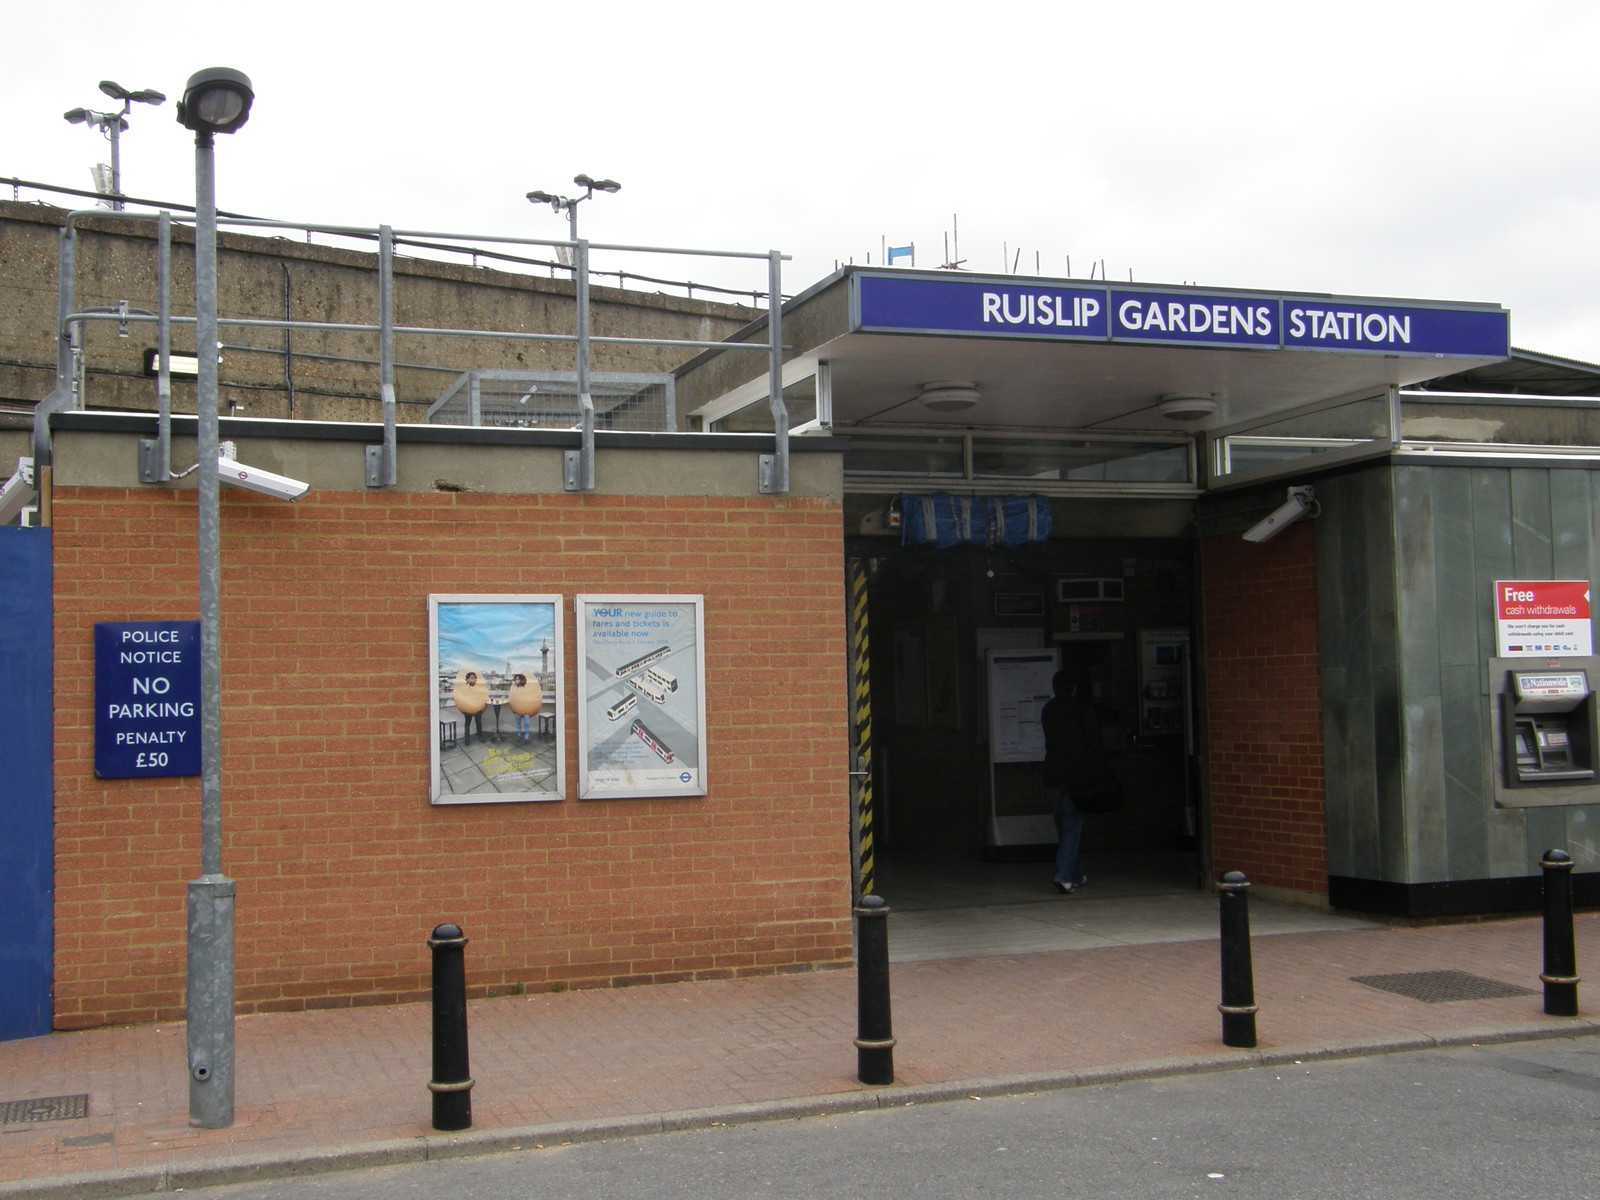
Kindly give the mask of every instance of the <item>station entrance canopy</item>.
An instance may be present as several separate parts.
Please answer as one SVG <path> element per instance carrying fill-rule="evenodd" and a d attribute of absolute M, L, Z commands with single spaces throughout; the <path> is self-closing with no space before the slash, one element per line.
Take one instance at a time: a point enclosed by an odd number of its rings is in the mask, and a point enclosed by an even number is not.
<path fill-rule="evenodd" d="M 1413 385 L 1509 358 L 1509 314 L 1501 305 L 1040 279 L 851 267 L 816 285 L 786 306 L 784 334 L 794 353 L 785 368 L 785 387 L 827 364 L 817 410 L 823 424 L 843 432 L 897 426 L 1126 432 L 1218 429 L 1260 422 L 1312 403 Z M 966 409 L 942 410 L 920 403 L 926 383 L 952 380 L 972 382 L 978 399 Z M 1216 404 L 1202 425 L 1177 425 L 1162 414 L 1162 403 L 1175 396 L 1203 396 Z M 766 380 L 753 380 L 700 410 L 710 421 L 743 405 Z"/>

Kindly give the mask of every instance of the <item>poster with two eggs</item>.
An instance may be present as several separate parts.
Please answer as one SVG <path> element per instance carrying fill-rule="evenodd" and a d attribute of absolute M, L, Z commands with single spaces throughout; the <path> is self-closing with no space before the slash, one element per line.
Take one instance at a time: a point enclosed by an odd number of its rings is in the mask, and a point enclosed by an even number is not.
<path fill-rule="evenodd" d="M 555 595 L 438 595 L 429 597 L 432 704 L 432 802 L 450 804 L 559 800 L 565 797 L 563 598 Z M 706 795 L 704 767 L 705 718 L 702 596 L 629 594 L 619 596 L 579 595 L 575 599 L 580 670 L 578 678 L 579 797 L 585 799 Z"/>

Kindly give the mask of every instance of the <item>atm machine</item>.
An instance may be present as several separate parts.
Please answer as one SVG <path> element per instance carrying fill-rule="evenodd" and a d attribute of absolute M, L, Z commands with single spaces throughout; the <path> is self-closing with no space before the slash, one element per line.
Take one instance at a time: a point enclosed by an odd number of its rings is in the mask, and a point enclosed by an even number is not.
<path fill-rule="evenodd" d="M 1501 702 L 1507 787 L 1594 779 L 1596 775 L 1593 747 L 1593 697 L 1585 671 L 1512 670 Z"/>
<path fill-rule="evenodd" d="M 1503 805 L 1521 806 L 1554 803 L 1595 802 L 1600 739 L 1597 735 L 1595 684 L 1600 681 L 1595 658 L 1585 656 L 1548 660 L 1534 667 L 1527 659 L 1491 660 L 1499 702 L 1495 733 L 1500 762 L 1497 797 Z M 1581 800 L 1571 789 L 1583 788 Z"/>

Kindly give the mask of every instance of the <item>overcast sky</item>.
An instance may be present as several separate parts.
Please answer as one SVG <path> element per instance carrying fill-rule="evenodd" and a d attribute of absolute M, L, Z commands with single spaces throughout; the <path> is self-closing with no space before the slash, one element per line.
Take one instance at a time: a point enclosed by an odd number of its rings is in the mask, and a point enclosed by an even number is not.
<path fill-rule="evenodd" d="M 453 3 L 118 4 L 81 0 L 65 8 L 11 0 L 0 50 L 0 175 L 88 188 L 92 164 L 110 159 L 104 138 L 61 119 L 67 108 L 108 109 L 99 79 L 168 93 L 161 108 L 135 107 L 121 145 L 127 194 L 193 203 L 193 142 L 173 112 L 187 76 L 207 66 L 233 66 L 252 77 L 258 99 L 247 127 L 218 141 L 218 206 L 283 219 L 507 236 L 566 237 L 565 220 L 523 198 L 535 188 L 572 196 L 577 172 L 620 180 L 623 189 L 579 206 L 580 232 L 594 242 L 786 252 L 784 291 L 796 292 L 848 261 L 881 263 L 883 246 L 915 243 L 918 267 L 942 264 L 950 234 L 968 270 L 1083 277 L 1103 271 L 1114 280 L 1496 302 L 1509 307 L 1516 346 L 1600 363 L 1600 5 L 1591 0 L 1344 0 L 1325 4 L 1110 0 L 963 4 L 820 0 L 797 3 Z M 674 278 L 717 279 L 707 259 L 632 259 L 629 269 Z M 760 264 L 739 269 L 739 286 L 764 287 Z"/>

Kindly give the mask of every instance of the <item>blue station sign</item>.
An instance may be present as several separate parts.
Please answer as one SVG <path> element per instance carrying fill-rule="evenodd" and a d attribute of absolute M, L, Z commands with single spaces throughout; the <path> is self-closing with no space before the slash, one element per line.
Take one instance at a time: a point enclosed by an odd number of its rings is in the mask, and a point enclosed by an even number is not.
<path fill-rule="evenodd" d="M 1011 337 L 1028 336 L 1080 340 L 1105 340 L 1109 331 L 1105 288 L 995 285 L 992 281 L 858 275 L 860 328 L 887 331 L 982 334 Z"/>
<path fill-rule="evenodd" d="M 151 776 L 192 776 L 201 774 L 200 689 L 200 626 L 198 621 L 104 622 L 95 625 L 95 774 L 101 778 L 135 778 Z"/>
<path fill-rule="evenodd" d="M 1209 292 L 1191 288 L 1123 288 L 1012 282 L 1006 279 L 859 274 L 853 275 L 853 329 L 868 332 L 892 332 L 1272 350 L 1319 350 L 1375 354 L 1504 358 L 1510 356 L 1509 313 L 1496 306 L 1401 304 L 1352 299 L 1252 292 Z"/>
<path fill-rule="evenodd" d="M 1113 336 L 1116 340 L 1178 344 L 1218 345 L 1275 349 L 1281 345 L 1278 301 L 1257 296 L 1178 294 L 1168 292 L 1112 290 L 1110 303 L 1114 315 Z"/>

